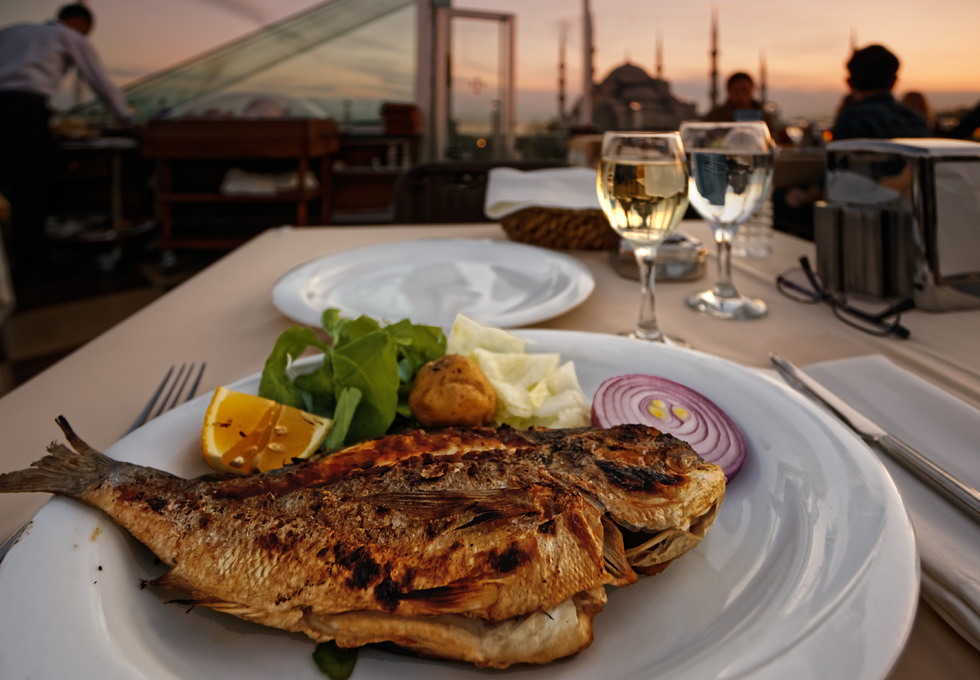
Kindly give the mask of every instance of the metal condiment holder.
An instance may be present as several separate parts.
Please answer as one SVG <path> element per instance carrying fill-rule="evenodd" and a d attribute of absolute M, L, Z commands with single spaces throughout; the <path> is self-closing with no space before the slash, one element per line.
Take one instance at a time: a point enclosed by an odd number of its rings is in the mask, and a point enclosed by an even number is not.
<path fill-rule="evenodd" d="M 705 274 L 707 249 L 700 240 L 681 232 L 676 232 L 665 240 L 658 250 L 655 267 L 657 280 L 687 281 L 699 279 Z M 639 274 L 632 247 L 628 241 L 621 239 L 618 249 L 610 250 L 610 259 L 614 269 L 620 276 L 638 280 Z"/>

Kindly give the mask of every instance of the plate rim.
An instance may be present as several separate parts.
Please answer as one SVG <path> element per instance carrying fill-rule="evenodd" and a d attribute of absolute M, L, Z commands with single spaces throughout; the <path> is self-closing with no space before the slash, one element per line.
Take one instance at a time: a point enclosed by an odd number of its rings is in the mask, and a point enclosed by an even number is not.
<path fill-rule="evenodd" d="M 876 649 L 877 658 L 873 659 L 873 668 L 863 667 L 862 678 L 883 677 L 897 660 L 911 632 L 914 615 L 920 592 L 918 559 L 911 526 L 894 483 L 884 467 L 870 449 L 840 423 L 819 409 L 801 395 L 758 369 L 748 368 L 727 359 L 683 348 L 657 347 L 660 352 L 696 355 L 697 361 L 705 361 L 720 365 L 750 380 L 764 381 L 769 388 L 778 389 L 780 394 L 793 401 L 849 444 L 849 450 L 858 452 L 865 457 L 863 465 L 875 471 L 876 481 L 888 494 L 887 501 L 904 515 L 905 526 L 901 536 L 911 549 L 914 562 L 912 576 L 914 587 L 905 593 L 909 604 L 904 609 L 904 619 L 889 624 L 900 633 L 884 643 L 885 649 Z M 628 338 L 582 331 L 544 330 L 519 329 L 515 332 L 534 344 L 557 344 L 570 343 L 580 340 L 605 342 L 627 348 L 651 347 L 646 343 Z M 240 387 L 252 383 L 257 386 L 259 373 L 255 372 L 228 384 L 229 388 Z M 210 395 L 202 395 L 177 409 L 184 413 L 194 408 L 200 409 Z M 779 678 L 763 669 L 751 669 L 738 677 L 761 678 Z M 319 358 L 315 355 L 302 358 L 301 362 L 313 363 Z M 889 526 L 892 533 L 899 531 L 893 521 Z M 823 677 L 817 673 L 801 677 Z M 776 661 L 788 658 L 785 652 Z M 5 566 L 0 563 L 0 577 Z M 49 508 L 47 503 L 38 514 Z M 555 351 L 552 347 L 545 351 Z"/>
<path fill-rule="evenodd" d="M 572 291 L 568 299 L 552 306 L 539 304 L 521 313 L 511 312 L 503 315 L 504 324 L 497 318 L 475 318 L 482 323 L 502 328 L 512 329 L 554 318 L 577 307 L 590 297 L 595 288 L 595 278 L 587 265 L 569 254 L 529 244 L 509 240 L 483 237 L 449 237 L 438 236 L 387 241 L 383 243 L 354 246 L 312 258 L 291 268 L 277 278 L 271 289 L 272 302 L 281 313 L 292 320 L 315 328 L 320 326 L 319 313 L 300 299 L 291 288 L 308 280 L 321 263 L 353 254 L 393 249 L 399 246 L 412 247 L 435 243 L 442 247 L 449 247 L 453 244 L 464 244 L 468 247 L 478 244 L 484 244 L 490 247 L 538 254 L 549 259 L 570 275 L 573 284 L 567 289 Z M 341 309 L 342 315 L 359 315 L 361 311 Z M 447 330 L 452 323 L 450 319 L 446 325 Z"/>

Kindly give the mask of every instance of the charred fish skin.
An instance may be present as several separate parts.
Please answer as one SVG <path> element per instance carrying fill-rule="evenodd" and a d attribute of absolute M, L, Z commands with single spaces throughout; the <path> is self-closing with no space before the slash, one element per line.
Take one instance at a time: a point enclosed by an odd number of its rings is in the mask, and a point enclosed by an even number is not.
<path fill-rule="evenodd" d="M 705 461 L 686 443 L 671 435 L 646 426 L 628 424 L 606 429 L 590 428 L 516 430 L 505 426 L 495 430 L 487 428 L 448 428 L 435 433 L 414 431 L 361 443 L 337 454 L 333 462 L 371 460 L 375 466 L 397 465 L 416 457 L 429 459 L 485 457 L 487 452 L 498 452 L 501 467 L 520 460 L 547 471 L 552 478 L 582 494 L 626 530 L 651 534 L 689 526 L 693 520 L 716 513 L 724 496 L 725 480 L 721 467 Z"/>
<path fill-rule="evenodd" d="M 579 650 L 592 640 L 592 620 L 605 601 L 603 586 L 632 584 L 640 573 L 655 573 L 702 538 L 724 493 L 724 481 L 707 490 L 708 510 L 695 506 L 682 491 L 697 484 L 696 472 L 713 484 L 712 467 L 679 442 L 648 428 L 520 432 L 509 428 L 415 432 L 386 437 L 342 450 L 330 457 L 255 476 L 218 481 L 185 480 L 154 469 L 114 461 L 84 444 L 61 418 L 58 422 L 75 451 L 57 443 L 30 469 L 0 476 L 0 492 L 43 491 L 68 496 L 103 510 L 172 568 L 154 583 L 186 592 L 193 601 L 249 620 L 348 646 L 389 640 L 420 654 L 460 659 L 494 667 L 547 661 Z M 507 635 L 522 637 L 529 626 L 543 630 L 537 647 L 514 643 Z M 644 543 L 626 545 L 618 525 L 643 531 Z M 557 638 L 547 621 L 562 620 Z M 663 523 L 688 512 L 671 526 Z"/>
<path fill-rule="evenodd" d="M 550 608 L 588 588 L 636 578 L 634 573 L 616 580 L 605 569 L 602 514 L 576 494 L 539 485 L 521 489 L 468 489 L 446 492 L 454 487 L 451 472 L 422 485 L 418 471 L 399 467 L 375 476 L 361 476 L 325 487 L 299 490 L 280 496 L 257 493 L 234 502 L 235 512 L 227 512 L 228 498 L 206 496 L 188 523 L 207 521 L 208 532 L 188 531 L 181 539 L 175 568 L 158 582 L 210 598 L 209 607 L 222 601 L 262 603 L 259 609 L 275 614 L 280 628 L 287 619 L 298 623 L 301 612 L 308 611 L 324 616 L 349 611 L 378 611 L 400 616 L 456 614 L 496 621 Z M 195 567 L 217 553 L 225 556 L 205 574 Z"/>
<path fill-rule="evenodd" d="M 685 441 L 642 425 L 621 425 L 608 429 L 588 428 L 575 432 L 566 430 L 528 431 L 523 435 L 535 442 L 550 442 L 552 450 L 560 452 L 551 462 L 548 470 L 592 498 L 623 528 L 652 534 L 688 525 L 691 520 L 716 511 L 724 496 L 726 482 L 721 467 L 703 460 Z"/>
<path fill-rule="evenodd" d="M 415 457 L 396 466 L 357 467 L 351 476 L 310 474 L 302 466 L 276 474 L 211 483 L 184 480 L 150 468 L 115 462 L 84 444 L 61 422 L 77 454 L 58 444 L 31 470 L 0 476 L 0 491 L 44 491 L 70 496 L 104 511 L 172 568 L 154 584 L 184 591 L 197 603 L 286 630 L 302 631 L 319 640 L 315 631 L 304 628 L 304 617 L 322 618 L 349 611 L 375 611 L 404 617 L 455 614 L 496 622 L 554 608 L 575 595 L 609 583 L 625 584 L 636 580 L 634 572 L 611 575 L 606 569 L 608 545 L 600 511 L 560 484 L 543 480 L 527 462 L 511 468 L 505 481 L 492 481 L 502 468 L 495 452 L 465 461 Z"/>

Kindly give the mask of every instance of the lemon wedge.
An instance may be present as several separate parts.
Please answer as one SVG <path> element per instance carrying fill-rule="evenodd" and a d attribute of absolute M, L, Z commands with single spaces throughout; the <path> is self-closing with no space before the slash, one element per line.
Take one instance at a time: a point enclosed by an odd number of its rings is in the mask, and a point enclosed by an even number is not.
<path fill-rule="evenodd" d="M 216 389 L 206 413 L 202 431 L 202 449 L 204 458 L 208 465 L 220 472 L 244 475 L 281 468 L 296 459 L 306 459 L 316 451 L 329 431 L 333 421 L 265 398 L 230 390 L 220 386 Z"/>

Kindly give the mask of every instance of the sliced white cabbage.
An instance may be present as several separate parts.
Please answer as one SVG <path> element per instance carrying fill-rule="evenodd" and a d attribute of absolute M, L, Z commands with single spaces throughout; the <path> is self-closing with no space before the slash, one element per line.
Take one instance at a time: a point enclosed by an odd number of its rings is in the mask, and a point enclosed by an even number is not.
<path fill-rule="evenodd" d="M 458 354 L 466 356 L 470 356 L 474 349 L 480 348 L 497 353 L 526 353 L 526 342 L 502 329 L 486 326 L 461 314 L 457 314 L 447 342 L 447 354 Z"/>
<path fill-rule="evenodd" d="M 447 343 L 447 353 L 456 353 L 469 357 L 477 363 L 495 389 L 497 396 L 496 423 L 521 428 L 536 426 L 553 428 L 588 426 L 591 421 L 590 405 L 581 388 L 572 362 L 562 363 L 559 353 L 527 353 L 525 341 L 503 330 L 485 326 L 462 315 L 457 315 Z"/>

